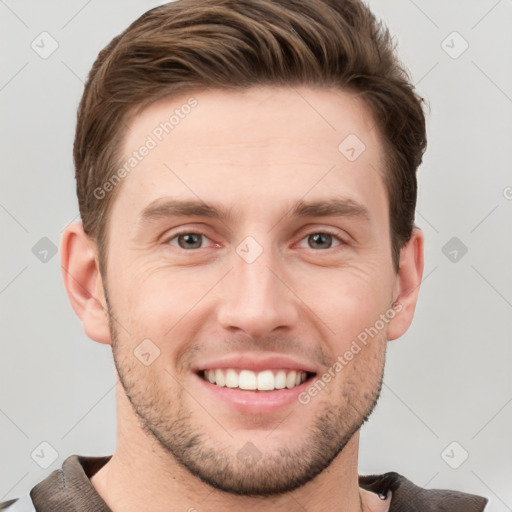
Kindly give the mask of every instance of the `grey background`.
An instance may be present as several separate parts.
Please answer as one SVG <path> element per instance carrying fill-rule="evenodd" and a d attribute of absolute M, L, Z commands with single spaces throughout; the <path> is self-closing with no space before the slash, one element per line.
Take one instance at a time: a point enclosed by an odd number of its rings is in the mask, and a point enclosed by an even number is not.
<path fill-rule="evenodd" d="M 512 510 L 512 387 L 511 382 L 512 228 L 512 138 L 512 0 L 449 1 L 373 0 L 369 5 L 396 35 L 399 52 L 420 92 L 432 107 L 428 119 L 429 147 L 419 173 L 418 223 L 427 238 L 425 272 L 415 319 L 407 334 L 390 343 L 383 390 L 376 412 L 362 430 L 359 473 L 398 472 L 423 487 L 457 489 L 490 497 L 489 512 Z M 0 30 L 2 57 L 0 72 L 1 138 L 0 226 L 2 238 L 0 288 L 1 342 L 0 373 L 0 501 L 21 495 L 55 469 L 71 454 L 94 455 L 112 454 L 115 444 L 114 368 L 110 348 L 88 340 L 68 301 L 61 279 L 59 255 L 52 255 L 51 246 L 58 246 L 63 228 L 78 217 L 71 153 L 76 109 L 86 75 L 100 49 L 144 11 L 162 2 L 89 0 L 52 2 L 0 0 Z M 55 52 L 43 60 L 30 43 L 42 45 L 40 33 L 46 30 L 59 44 Z M 58 457 L 45 470 L 39 466 L 52 460 L 52 448 Z M 460 464 L 465 451 L 470 455 L 456 470 L 449 466 Z M 470 47 L 454 59 L 464 47 L 464 39 Z M 51 41 L 46 38 L 43 46 L 48 51 Z"/>

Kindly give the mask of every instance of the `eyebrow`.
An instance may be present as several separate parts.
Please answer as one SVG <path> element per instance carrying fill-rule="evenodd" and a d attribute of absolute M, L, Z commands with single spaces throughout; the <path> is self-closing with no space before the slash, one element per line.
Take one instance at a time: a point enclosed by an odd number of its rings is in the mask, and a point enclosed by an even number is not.
<path fill-rule="evenodd" d="M 232 208 L 227 209 L 222 205 L 207 204 L 199 200 L 180 200 L 172 198 L 158 198 L 145 207 L 139 216 L 139 220 L 143 223 L 169 217 L 188 217 L 195 216 L 213 218 L 223 221 L 228 220 L 232 217 Z M 356 217 L 367 221 L 371 218 L 368 209 L 362 204 L 350 198 L 332 198 L 307 202 L 300 199 L 292 208 L 288 216 L 300 218 L 336 216 L 341 217 Z"/>

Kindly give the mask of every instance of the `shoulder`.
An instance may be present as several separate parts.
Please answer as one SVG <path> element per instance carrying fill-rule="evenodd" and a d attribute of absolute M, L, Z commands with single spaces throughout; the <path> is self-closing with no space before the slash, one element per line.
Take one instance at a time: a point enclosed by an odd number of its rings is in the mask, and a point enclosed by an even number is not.
<path fill-rule="evenodd" d="M 458 512 L 483 512 L 489 500 L 484 497 L 459 491 L 444 489 L 425 489 L 416 485 L 411 481 L 396 472 L 389 472 L 382 475 L 367 475 L 359 476 L 359 483 L 364 489 L 384 495 L 390 490 L 392 494 L 390 512 L 439 512 L 443 511 Z"/>

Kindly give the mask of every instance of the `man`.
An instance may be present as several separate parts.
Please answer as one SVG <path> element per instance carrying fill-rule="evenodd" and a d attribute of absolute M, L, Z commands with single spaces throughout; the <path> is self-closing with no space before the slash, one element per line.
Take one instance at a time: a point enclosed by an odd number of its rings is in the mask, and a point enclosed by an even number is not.
<path fill-rule="evenodd" d="M 425 121 L 421 103 L 393 52 L 391 37 L 360 1 L 324 0 L 178 0 L 145 13 L 101 52 L 90 73 L 79 109 L 74 151 L 81 221 L 66 228 L 61 245 L 63 279 L 72 305 L 90 339 L 111 345 L 117 372 L 118 443 L 112 457 L 72 456 L 21 500 L 2 504 L 5 510 L 173 511 L 280 510 L 391 511 L 483 511 L 488 499 L 455 491 L 421 489 L 399 473 L 359 476 L 357 471 L 359 431 L 375 407 L 381 388 L 387 342 L 402 336 L 411 325 L 423 272 L 423 234 L 414 224 L 416 173 L 426 146 Z"/>

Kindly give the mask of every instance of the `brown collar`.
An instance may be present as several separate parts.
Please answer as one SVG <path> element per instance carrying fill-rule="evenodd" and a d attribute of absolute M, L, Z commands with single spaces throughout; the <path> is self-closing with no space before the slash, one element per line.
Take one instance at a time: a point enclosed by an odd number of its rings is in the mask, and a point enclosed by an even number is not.
<path fill-rule="evenodd" d="M 111 456 L 91 457 L 87 456 L 71 455 L 63 462 L 62 469 L 55 470 L 29 492 L 38 512 L 80 512 L 84 510 L 93 510 L 97 512 L 112 512 L 97 492 L 90 481 L 91 477 L 110 460 Z M 404 510 L 419 512 L 432 512 L 445 509 L 454 512 L 482 512 L 488 500 L 482 497 L 457 491 L 433 489 L 428 490 L 417 486 L 396 472 L 390 472 L 380 475 L 359 475 L 359 484 L 363 489 L 384 496 L 390 491 L 392 492 L 390 512 L 400 512 Z"/>

